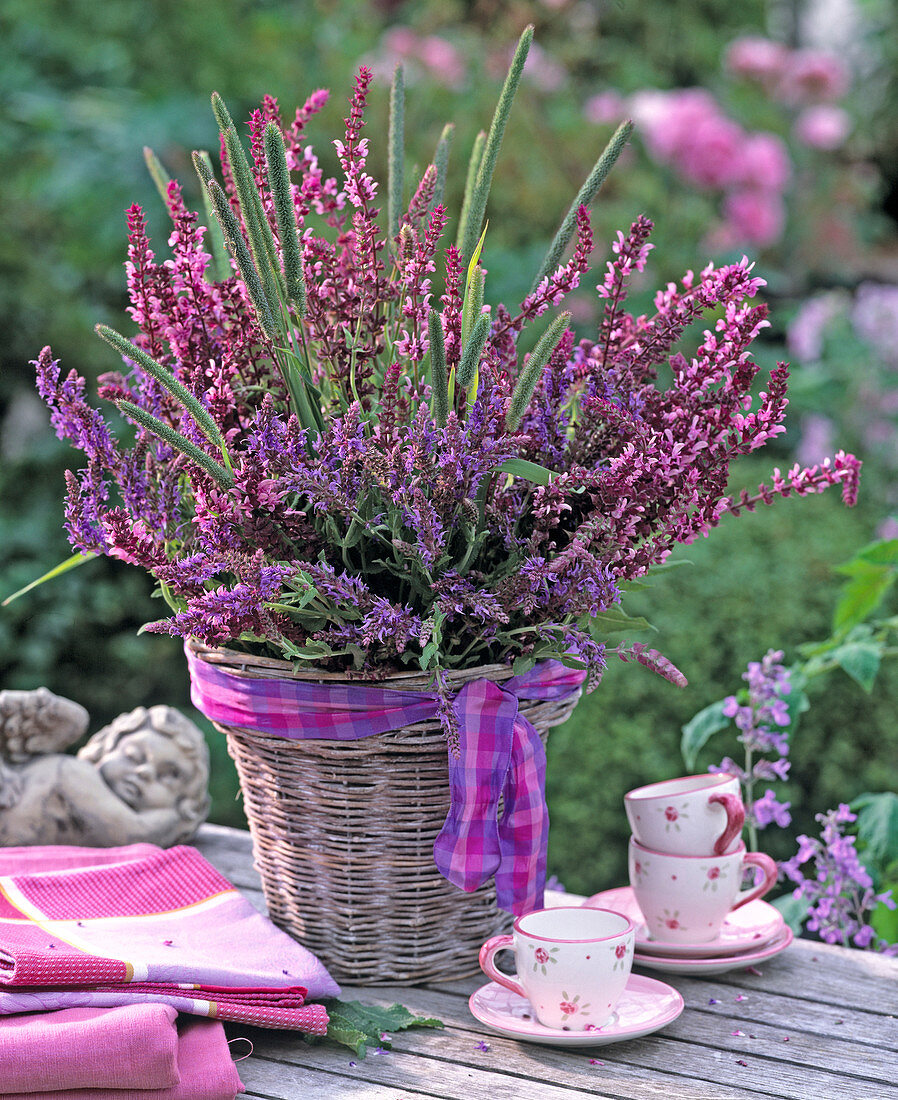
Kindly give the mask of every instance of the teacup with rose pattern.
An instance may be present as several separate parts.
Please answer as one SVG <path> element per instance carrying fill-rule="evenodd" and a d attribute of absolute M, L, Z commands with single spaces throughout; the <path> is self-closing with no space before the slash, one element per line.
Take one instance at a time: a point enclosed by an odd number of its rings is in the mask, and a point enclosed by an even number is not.
<path fill-rule="evenodd" d="M 734 851 L 714 856 L 684 856 L 651 850 L 632 837 L 629 846 L 629 871 L 630 883 L 644 917 L 649 937 L 660 942 L 684 944 L 700 944 L 716 939 L 728 913 L 769 892 L 777 880 L 777 866 L 770 856 L 757 852 L 748 852 L 743 843 Z M 742 889 L 743 873 L 746 868 L 758 868 L 762 873 L 762 879 L 748 888 Z"/>
<path fill-rule="evenodd" d="M 563 906 L 535 911 L 515 919 L 512 935 L 495 936 L 485 943 L 480 952 L 480 966 L 490 979 L 528 1000 L 539 1022 L 549 1028 L 574 1031 L 597 1030 L 610 1020 L 627 984 L 632 966 L 635 938 L 635 924 L 625 916 L 610 910 Z M 517 975 L 510 976 L 498 970 L 494 961 L 495 955 L 506 948 L 516 955 Z"/>
<path fill-rule="evenodd" d="M 633 835 L 640 844 L 657 851 L 690 856 L 708 856 L 736 850 L 739 845 L 745 814 L 738 777 L 723 773 L 717 774 L 707 773 L 657 782 L 632 790 L 625 795 L 624 804 Z"/>

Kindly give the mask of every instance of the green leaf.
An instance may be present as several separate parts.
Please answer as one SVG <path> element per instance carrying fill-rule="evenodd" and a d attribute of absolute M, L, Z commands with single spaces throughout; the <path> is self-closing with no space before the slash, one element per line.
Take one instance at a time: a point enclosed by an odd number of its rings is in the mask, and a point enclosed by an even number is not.
<path fill-rule="evenodd" d="M 479 259 L 487 230 L 485 228 L 467 270 L 461 322 L 461 343 L 462 347 L 466 346 L 469 342 L 472 331 L 476 322 L 482 314 L 485 290 L 485 272 L 479 264 Z"/>
<path fill-rule="evenodd" d="M 414 1027 L 443 1028 L 444 1024 L 439 1019 L 415 1016 L 403 1006 L 396 1004 L 389 1007 L 366 1005 L 356 1001 L 347 1002 L 334 999 L 322 1002 L 328 1013 L 329 1021 L 326 1038 L 349 1047 L 361 1058 L 365 1058 L 368 1045 L 390 1047 L 390 1041 L 381 1039 L 381 1033 L 404 1030 Z"/>
<path fill-rule="evenodd" d="M 68 558 L 41 576 L 5 598 L 0 606 L 5 606 L 42 584 L 64 574 L 70 570 L 91 560 L 98 556 L 95 552 L 83 553 L 79 552 Z"/>
<path fill-rule="evenodd" d="M 848 562 L 836 567 L 837 572 L 847 573 L 855 562 L 860 561 L 878 565 L 890 565 L 898 567 L 898 539 L 886 539 L 873 542 L 864 547 Z"/>
<path fill-rule="evenodd" d="M 682 566 L 693 566 L 693 561 L 686 559 L 681 559 L 671 562 L 667 562 L 652 566 L 649 572 L 637 579 L 618 581 L 618 586 L 621 592 L 645 590 L 651 587 L 651 582 L 659 575 Z"/>
<path fill-rule="evenodd" d="M 870 917 L 870 921 L 875 933 L 889 944 L 898 943 L 898 910 L 889 908 L 884 902 L 880 902 L 873 911 Z M 891 889 L 891 896 L 898 901 L 898 882 L 891 882 L 887 880 L 881 884 L 880 893 Z"/>
<path fill-rule="evenodd" d="M 528 460 L 512 458 L 495 467 L 495 472 L 504 473 L 530 481 L 540 485 L 546 486 L 550 484 L 552 478 L 557 477 L 557 473 Z"/>
<path fill-rule="evenodd" d="M 810 700 L 803 688 L 804 679 L 796 670 L 792 668 L 791 683 L 791 690 L 784 698 L 789 716 L 788 734 L 790 738 L 794 733 L 799 721 L 800 715 L 806 712 L 810 707 Z"/>
<path fill-rule="evenodd" d="M 168 188 L 170 177 L 150 146 L 144 146 L 143 150 L 144 160 L 150 175 L 166 208 L 169 209 Z"/>
<path fill-rule="evenodd" d="M 731 719 L 723 713 L 724 701 L 720 700 L 702 709 L 683 727 L 680 748 L 687 770 L 693 771 L 696 765 L 698 755 L 711 736 L 729 726 Z"/>
<path fill-rule="evenodd" d="M 497 104 L 478 169 L 477 176 L 467 213 L 463 239 L 460 248 L 463 266 L 469 262 L 481 230 L 492 180 L 507 122 L 533 37 L 534 29 L 532 25 L 528 25 L 521 35 Z"/>
<path fill-rule="evenodd" d="M 858 840 L 863 844 L 864 857 L 881 868 L 898 859 L 898 794 L 891 791 L 874 793 L 864 793 L 852 801 L 851 808 L 859 813 L 856 826 Z"/>
<path fill-rule="evenodd" d="M 895 570 L 886 565 L 874 564 L 858 559 L 838 568 L 840 572 L 851 574 L 850 578 L 843 588 L 834 613 L 833 630 L 837 633 L 844 633 L 865 620 L 880 604 L 887 593 L 894 584 L 898 575 Z"/>
<path fill-rule="evenodd" d="M 618 605 L 613 605 L 606 610 L 589 619 L 590 628 L 596 637 L 622 631 L 655 629 L 650 622 L 643 617 L 639 616 L 634 617 L 629 615 Z"/>
<path fill-rule="evenodd" d="M 881 662 L 882 653 L 880 644 L 872 642 L 865 643 L 847 643 L 837 648 L 832 655 L 832 659 L 868 693 L 872 690 Z"/>

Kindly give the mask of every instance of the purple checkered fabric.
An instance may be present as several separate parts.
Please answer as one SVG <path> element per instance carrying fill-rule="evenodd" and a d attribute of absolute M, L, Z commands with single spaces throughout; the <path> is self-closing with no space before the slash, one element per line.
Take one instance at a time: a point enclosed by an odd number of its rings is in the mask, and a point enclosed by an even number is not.
<path fill-rule="evenodd" d="M 518 700 L 560 700 L 579 690 L 586 673 L 548 660 L 500 685 L 483 679 L 466 684 L 453 700 L 459 721 L 459 754 L 449 753 L 450 811 L 433 847 L 436 866 L 449 882 L 470 892 L 495 875 L 498 906 L 519 915 L 543 906 L 548 820 L 544 791 L 546 752 L 533 725 L 518 713 Z M 187 649 L 193 704 L 212 721 L 293 739 L 356 740 L 436 717 L 438 704 L 436 695 L 361 685 L 328 685 L 293 680 L 255 679 L 203 662 Z M 504 800 L 501 819 L 498 812 L 500 797 Z"/>

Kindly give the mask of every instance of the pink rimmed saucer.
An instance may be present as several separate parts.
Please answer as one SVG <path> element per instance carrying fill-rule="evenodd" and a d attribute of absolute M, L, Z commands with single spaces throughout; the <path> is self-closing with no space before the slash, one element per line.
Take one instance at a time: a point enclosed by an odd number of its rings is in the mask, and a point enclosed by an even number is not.
<path fill-rule="evenodd" d="M 734 955 L 712 958 L 703 957 L 685 958 L 677 958 L 643 954 L 638 952 L 634 953 L 634 966 L 651 969 L 670 974 L 676 974 L 700 977 L 721 974 L 748 967 L 756 963 L 772 958 L 783 951 L 792 943 L 794 936 L 789 926 L 784 924 L 781 933 L 761 947 Z"/>
<path fill-rule="evenodd" d="M 547 1045 L 576 1047 L 605 1045 L 651 1034 L 676 1019 L 683 1010 L 684 1002 L 680 994 L 664 982 L 638 975 L 631 975 L 614 1014 L 604 1027 L 583 1031 L 577 1031 L 545 1027 L 537 1020 L 529 1001 L 492 981 L 479 989 L 469 997 L 469 1008 L 476 1019 L 497 1033 L 513 1039 Z"/>
<path fill-rule="evenodd" d="M 743 953 L 769 943 L 783 932 L 784 922 L 782 915 L 775 907 L 758 898 L 731 912 L 725 919 L 718 936 L 713 940 L 699 944 L 667 943 L 650 938 L 643 915 L 631 887 L 627 886 L 601 892 L 587 899 L 584 906 L 610 909 L 625 915 L 637 925 L 635 950 L 640 954 L 671 958 L 716 958 Z"/>

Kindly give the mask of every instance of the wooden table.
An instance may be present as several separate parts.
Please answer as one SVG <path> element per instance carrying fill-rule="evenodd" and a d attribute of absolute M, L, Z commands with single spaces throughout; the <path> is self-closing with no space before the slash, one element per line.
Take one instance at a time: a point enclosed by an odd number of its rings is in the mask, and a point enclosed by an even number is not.
<path fill-rule="evenodd" d="M 724 1100 L 764 1096 L 825 1100 L 883 1100 L 898 1098 L 898 961 L 867 953 L 798 940 L 780 956 L 760 965 L 758 972 L 738 971 L 705 980 L 653 973 L 682 992 L 687 1007 L 677 1020 L 650 1037 L 594 1048 L 562 1049 L 519 1042 L 490 1033 L 470 1014 L 466 998 L 486 980 L 482 977 L 417 987 L 343 987 L 342 997 L 380 1004 L 402 1003 L 414 1013 L 443 1019 L 446 1030 L 413 1029 L 392 1036 L 392 1050 L 359 1060 L 346 1048 L 330 1045 L 310 1046 L 292 1033 L 229 1026 L 229 1035 L 250 1035 L 255 1049 L 238 1067 L 249 1096 L 285 1100 L 345 1098 L 352 1100 L 410 1100 L 422 1097 L 501 1100 L 573 1100 L 582 1097 Z M 247 832 L 206 825 L 196 845 L 261 911 L 264 903 Z"/>

